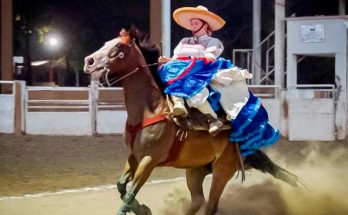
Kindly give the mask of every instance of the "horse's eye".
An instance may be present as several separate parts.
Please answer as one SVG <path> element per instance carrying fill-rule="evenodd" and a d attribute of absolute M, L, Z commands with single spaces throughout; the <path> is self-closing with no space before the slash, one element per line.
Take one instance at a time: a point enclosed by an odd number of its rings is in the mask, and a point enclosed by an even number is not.
<path fill-rule="evenodd" d="M 116 57 L 117 53 L 117 49 L 118 48 L 115 47 L 111 48 L 111 49 L 108 54 L 109 58 L 113 58 Z"/>

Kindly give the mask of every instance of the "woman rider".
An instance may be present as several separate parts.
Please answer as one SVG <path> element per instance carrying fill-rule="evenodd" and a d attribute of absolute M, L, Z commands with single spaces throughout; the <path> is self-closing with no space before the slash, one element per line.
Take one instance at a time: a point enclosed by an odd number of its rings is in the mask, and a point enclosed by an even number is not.
<path fill-rule="evenodd" d="M 160 69 L 160 74 L 162 81 L 168 85 L 164 91 L 171 96 L 174 103 L 173 116 L 186 116 L 188 112 L 186 110 L 183 97 L 185 98 L 188 106 L 196 108 L 211 118 L 209 133 L 214 134 L 220 130 L 222 125 L 213 109 L 207 100 L 209 95 L 208 85 L 222 94 L 219 102 L 226 114 L 226 118 L 231 122 L 232 127 L 229 139 L 232 142 L 239 142 L 243 157 L 251 154 L 262 146 L 270 145 L 276 142 L 280 137 L 279 130 L 273 128 L 268 122 L 268 115 L 259 98 L 250 93 L 245 79 L 249 79 L 253 76 L 247 71 L 234 66 L 230 61 L 219 57 L 223 51 L 224 48 L 220 40 L 211 37 L 212 32 L 220 29 L 224 26 L 225 22 L 221 17 L 211 12 L 206 8 L 202 6 L 196 7 L 185 7 L 174 10 L 173 17 L 176 23 L 192 32 L 193 36 L 182 39 L 174 50 L 174 54 L 172 58 L 160 57 L 159 61 L 164 63 Z"/>

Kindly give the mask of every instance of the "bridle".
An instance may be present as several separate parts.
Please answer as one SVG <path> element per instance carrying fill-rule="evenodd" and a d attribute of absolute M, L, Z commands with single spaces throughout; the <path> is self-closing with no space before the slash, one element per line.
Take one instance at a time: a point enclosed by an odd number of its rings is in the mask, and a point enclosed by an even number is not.
<path fill-rule="evenodd" d="M 158 63 L 153 63 L 151 64 L 141 65 L 141 66 L 136 68 L 130 72 L 124 75 L 119 78 L 116 77 L 109 80 L 108 75 L 108 74 L 110 71 L 111 70 L 107 68 L 104 77 L 105 82 L 100 82 L 98 81 L 100 86 L 103 87 L 105 87 L 105 84 L 107 84 L 107 87 L 111 87 L 115 84 L 131 75 L 137 72 L 141 68 L 148 67 L 160 64 Z"/>
<path fill-rule="evenodd" d="M 103 69 L 104 72 L 105 70 L 104 81 L 105 82 L 100 82 L 100 80 L 97 80 L 99 86 L 104 87 L 111 87 L 122 80 L 130 76 L 138 71 L 139 71 L 140 68 L 148 67 L 160 64 L 158 63 L 146 64 L 136 68 L 130 72 L 118 78 L 119 77 L 116 77 L 109 79 L 109 76 L 110 68 L 108 68 L 108 63 L 105 63 L 105 65 Z M 117 59 L 122 59 L 125 57 L 125 53 L 123 52 L 119 52 L 115 57 L 108 61 L 111 62 Z M 130 49 L 134 43 L 134 41 L 133 40 L 133 44 L 128 47 Z"/>

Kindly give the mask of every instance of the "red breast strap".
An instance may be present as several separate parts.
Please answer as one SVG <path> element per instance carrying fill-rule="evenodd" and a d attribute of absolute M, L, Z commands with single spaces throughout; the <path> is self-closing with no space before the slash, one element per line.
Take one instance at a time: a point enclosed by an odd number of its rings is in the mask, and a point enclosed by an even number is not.
<path fill-rule="evenodd" d="M 128 123 L 127 121 L 125 130 L 130 133 L 131 137 L 130 145 L 132 150 L 133 150 L 135 138 L 138 131 L 148 126 L 156 123 L 162 121 L 167 120 L 166 116 L 163 114 L 159 114 L 159 115 L 152 117 L 143 119 L 143 121 L 138 123 L 134 126 L 129 124 Z"/>

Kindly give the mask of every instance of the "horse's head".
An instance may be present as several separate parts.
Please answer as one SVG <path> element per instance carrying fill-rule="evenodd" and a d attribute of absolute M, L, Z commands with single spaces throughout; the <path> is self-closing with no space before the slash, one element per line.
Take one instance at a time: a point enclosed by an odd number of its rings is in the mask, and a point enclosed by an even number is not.
<path fill-rule="evenodd" d="M 98 80 L 102 82 L 106 82 L 111 77 L 118 77 L 124 75 L 131 70 L 135 68 L 135 63 L 134 59 L 136 59 L 135 52 L 134 50 L 136 45 L 134 41 L 135 35 L 132 31 L 128 31 L 122 30 L 117 38 L 113 39 L 109 41 L 105 42 L 104 46 L 95 52 L 85 58 L 84 72 L 88 74 L 92 75 L 93 79 Z"/>
<path fill-rule="evenodd" d="M 143 33 L 133 26 L 129 31 L 121 30 L 118 37 L 112 40 L 105 42 L 104 46 L 89 56 L 85 57 L 85 64 L 84 69 L 85 73 L 90 74 L 94 80 L 98 80 L 101 84 L 105 83 L 109 86 L 126 76 L 133 71 L 145 66 L 150 69 L 158 85 L 162 84 L 161 83 L 158 78 L 157 73 L 157 62 L 160 52 L 159 47 L 150 41 L 148 35 Z"/>

